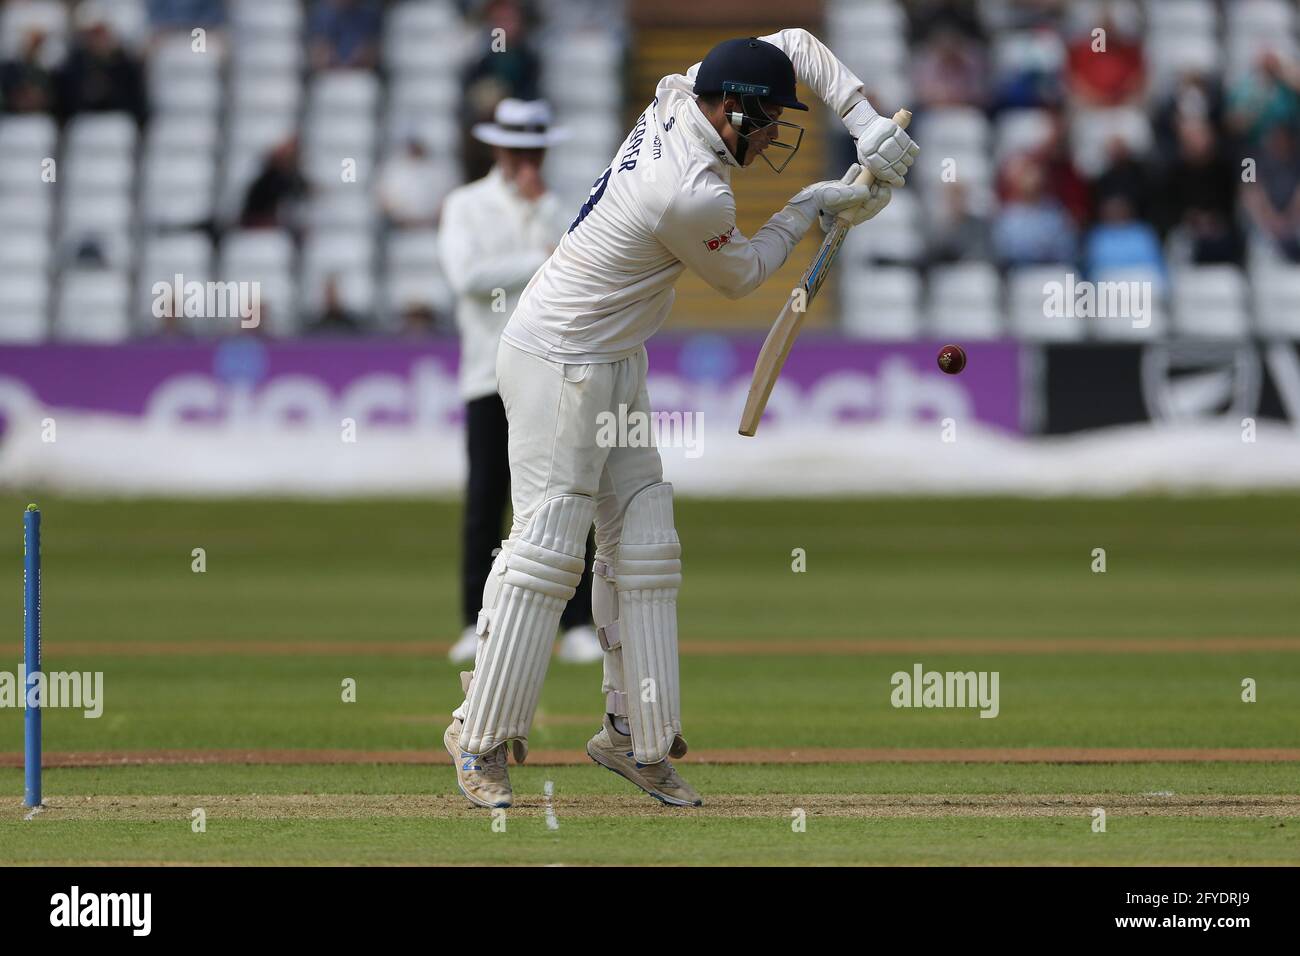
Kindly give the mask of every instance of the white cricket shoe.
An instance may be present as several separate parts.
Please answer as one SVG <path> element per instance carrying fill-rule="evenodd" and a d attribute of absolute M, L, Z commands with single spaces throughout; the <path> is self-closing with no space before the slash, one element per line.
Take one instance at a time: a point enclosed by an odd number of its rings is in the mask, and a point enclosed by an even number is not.
<path fill-rule="evenodd" d="M 605 652 L 600 643 L 595 629 L 589 626 L 580 626 L 569 629 L 562 635 L 558 652 L 559 659 L 567 663 L 590 663 L 602 660 Z"/>
<path fill-rule="evenodd" d="M 512 806 L 512 792 L 507 769 L 507 748 L 504 742 L 483 755 L 474 755 L 463 751 L 458 744 L 463 722 L 455 718 L 444 734 L 444 744 L 454 763 L 458 786 L 464 796 L 473 804 L 489 808 L 503 808 Z"/>
<path fill-rule="evenodd" d="M 634 756 L 631 738 L 621 734 L 614 728 L 606 714 L 601 729 L 589 741 L 586 748 L 588 755 L 593 761 L 622 776 L 661 802 L 670 806 L 699 807 L 703 802 L 699 794 L 682 779 L 667 759 L 654 764 L 640 764 Z"/>
<path fill-rule="evenodd" d="M 450 662 L 459 663 L 473 662 L 476 656 L 479 640 L 475 627 L 471 625 L 465 628 L 461 636 L 453 645 L 448 654 Z"/>

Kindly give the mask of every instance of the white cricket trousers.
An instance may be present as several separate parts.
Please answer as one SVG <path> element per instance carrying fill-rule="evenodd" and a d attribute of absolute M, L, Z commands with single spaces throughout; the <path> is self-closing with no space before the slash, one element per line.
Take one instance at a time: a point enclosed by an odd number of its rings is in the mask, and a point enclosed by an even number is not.
<path fill-rule="evenodd" d="M 503 340 L 499 344 L 496 369 L 498 389 L 504 404 L 509 426 L 508 444 L 513 514 L 510 540 L 517 539 L 543 501 L 562 494 L 586 495 L 596 500 L 595 525 L 596 559 L 614 566 L 627 505 L 638 492 L 663 480 L 661 456 L 655 445 L 604 445 L 597 443 L 602 411 L 612 413 L 616 422 L 634 412 L 652 414 L 646 384 L 648 357 L 644 347 L 617 362 L 566 364 L 531 354 Z M 615 689 L 616 682 L 607 673 L 603 690 Z M 464 702 L 453 714 L 463 720 Z"/>
<path fill-rule="evenodd" d="M 637 411 L 648 417 L 651 413 L 646 384 L 648 360 L 644 347 L 622 360 L 607 363 L 563 364 L 521 350 L 503 339 L 498 350 L 497 367 L 498 385 L 509 423 L 509 452 L 513 513 L 511 539 L 518 537 L 538 507 L 547 499 L 562 494 L 588 495 L 596 500 L 596 547 L 598 558 L 612 562 L 620 538 L 624 512 L 630 499 L 641 490 L 663 480 L 661 456 L 655 445 L 603 447 L 597 443 L 602 411 L 610 413 L 617 419 Z"/>

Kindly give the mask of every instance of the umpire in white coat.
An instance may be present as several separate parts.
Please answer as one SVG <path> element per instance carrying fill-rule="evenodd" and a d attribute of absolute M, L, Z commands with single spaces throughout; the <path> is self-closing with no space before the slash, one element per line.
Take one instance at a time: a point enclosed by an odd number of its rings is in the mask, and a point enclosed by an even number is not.
<path fill-rule="evenodd" d="M 495 148 L 495 164 L 486 177 L 453 190 L 445 200 L 439 239 L 443 271 L 458 297 L 456 316 L 461 339 L 460 389 L 466 404 L 468 474 L 462 548 L 462 635 L 449 652 L 453 662 L 473 661 L 479 640 L 476 624 L 495 550 L 501 547 L 504 515 L 510 488 L 507 417 L 496 385 L 496 360 L 501 333 L 524 287 L 555 248 L 569 223 L 555 196 L 547 191 L 540 172 L 546 148 L 564 136 L 552 123 L 546 102 L 505 99 L 497 106 L 493 122 L 476 125 L 472 135 Z M 588 540 L 587 572 L 561 618 L 560 659 L 577 662 L 597 661 L 604 657 L 591 618 L 591 567 L 594 543 Z"/>

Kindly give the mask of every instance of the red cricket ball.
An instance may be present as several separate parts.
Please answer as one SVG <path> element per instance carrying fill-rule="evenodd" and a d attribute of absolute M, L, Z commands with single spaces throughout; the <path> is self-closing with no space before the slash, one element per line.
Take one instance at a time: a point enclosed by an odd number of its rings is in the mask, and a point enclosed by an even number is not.
<path fill-rule="evenodd" d="M 959 345 L 949 344 L 942 347 L 937 356 L 937 363 L 941 371 L 947 374 L 955 375 L 959 373 L 965 368 L 967 360 L 966 353 Z"/>

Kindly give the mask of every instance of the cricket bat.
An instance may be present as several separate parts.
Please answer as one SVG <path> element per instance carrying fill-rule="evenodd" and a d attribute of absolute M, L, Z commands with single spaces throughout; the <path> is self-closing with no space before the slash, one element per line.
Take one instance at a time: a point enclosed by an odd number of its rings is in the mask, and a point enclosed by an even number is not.
<path fill-rule="evenodd" d="M 758 355 L 738 432 L 743 436 L 750 437 L 755 435 L 772 390 L 797 337 L 812 301 L 821 287 L 850 227 L 849 222 L 842 216 L 826 236 L 820 248 L 778 315 Z M 905 130 L 911 119 L 910 111 L 901 109 L 893 115 L 893 121 Z M 854 184 L 870 186 L 875 176 L 865 167 Z"/>

